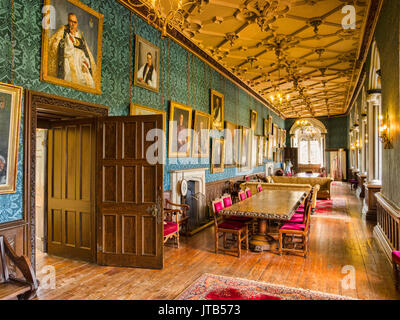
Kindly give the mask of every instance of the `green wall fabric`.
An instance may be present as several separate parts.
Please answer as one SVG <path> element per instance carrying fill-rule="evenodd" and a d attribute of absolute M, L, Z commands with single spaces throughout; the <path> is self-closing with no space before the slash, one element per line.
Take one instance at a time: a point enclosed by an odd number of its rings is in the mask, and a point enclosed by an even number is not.
<path fill-rule="evenodd" d="M 250 110 L 255 109 L 258 113 L 257 135 L 261 135 L 263 131 L 263 119 L 272 114 L 274 121 L 283 129 L 285 121 L 267 109 L 262 104 L 196 57 L 174 42 L 167 39 L 161 40 L 160 33 L 141 19 L 134 15 L 132 29 L 134 34 L 137 34 L 160 47 L 162 51 L 162 90 L 157 93 L 135 86 L 130 95 L 130 66 L 135 60 L 130 54 L 130 12 L 115 1 L 82 0 L 82 2 L 95 10 L 104 14 L 102 78 L 102 95 L 91 94 L 40 81 L 42 1 L 34 0 L 14 0 L 14 31 L 13 38 L 14 60 L 14 84 L 29 89 L 104 105 L 110 107 L 110 115 L 128 115 L 131 95 L 134 103 L 168 111 L 168 99 L 190 105 L 195 110 L 210 113 L 210 88 L 225 94 L 225 120 L 248 126 L 250 125 Z M 23 129 L 21 124 L 21 133 L 19 151 L 17 190 L 15 194 L 0 196 L 0 223 L 18 220 L 22 218 L 23 151 L 22 136 Z M 10 0 L 0 0 L 0 81 L 10 83 Z M 178 168 L 209 167 L 209 163 L 195 165 L 191 164 L 191 159 L 184 159 L 176 165 L 167 163 L 165 167 L 164 190 L 170 189 L 169 171 Z M 226 169 L 224 173 L 212 174 L 208 171 L 206 177 L 208 182 L 245 174 L 263 172 L 263 166 L 246 172 L 239 172 L 234 168 Z M 188 86 L 194 88 L 189 91 Z"/>

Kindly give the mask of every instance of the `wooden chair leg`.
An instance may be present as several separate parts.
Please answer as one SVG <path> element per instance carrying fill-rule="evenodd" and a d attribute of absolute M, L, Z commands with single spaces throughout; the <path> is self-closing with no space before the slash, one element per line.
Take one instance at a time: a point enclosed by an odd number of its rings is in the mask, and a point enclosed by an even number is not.
<path fill-rule="evenodd" d="M 225 232 L 223 235 L 223 246 L 226 250 L 227 246 L 227 235 Z"/>
<path fill-rule="evenodd" d="M 282 255 L 282 236 L 283 236 L 281 232 L 279 232 L 279 255 Z"/>
<path fill-rule="evenodd" d="M 218 254 L 218 249 L 219 241 L 218 237 L 219 238 L 218 234 L 218 230 L 216 230 L 215 235 L 215 253 Z"/>
<path fill-rule="evenodd" d="M 246 228 L 246 251 L 250 250 L 249 249 L 249 235 L 248 228 Z"/>
<path fill-rule="evenodd" d="M 241 255 L 241 232 L 239 231 L 237 235 L 238 252 L 238 256 L 240 259 Z"/>
<path fill-rule="evenodd" d="M 176 237 L 177 248 L 179 248 L 179 242 L 180 238 L 178 237 L 180 237 L 179 232 L 178 230 Z"/>
<path fill-rule="evenodd" d="M 400 280 L 399 271 L 396 263 L 394 261 L 393 264 L 393 269 L 395 282 L 396 290 L 400 291 L 399 284 L 400 286 Z"/>

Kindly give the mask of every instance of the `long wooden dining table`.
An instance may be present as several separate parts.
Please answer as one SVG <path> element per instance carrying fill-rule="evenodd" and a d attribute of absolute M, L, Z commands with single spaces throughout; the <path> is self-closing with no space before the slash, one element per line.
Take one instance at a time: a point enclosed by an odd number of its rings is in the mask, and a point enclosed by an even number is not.
<path fill-rule="evenodd" d="M 311 190 L 311 187 L 304 187 L 304 190 L 265 190 L 256 194 L 251 197 L 246 199 L 220 211 L 220 214 L 224 216 L 235 216 L 256 218 L 259 219 L 259 227 L 258 234 L 253 234 L 250 244 L 254 251 L 268 251 L 272 249 L 272 243 L 276 240 L 268 234 L 267 226 L 267 222 L 272 220 L 277 221 L 286 221 L 291 219 L 295 213 L 297 208 L 305 199 Z"/>

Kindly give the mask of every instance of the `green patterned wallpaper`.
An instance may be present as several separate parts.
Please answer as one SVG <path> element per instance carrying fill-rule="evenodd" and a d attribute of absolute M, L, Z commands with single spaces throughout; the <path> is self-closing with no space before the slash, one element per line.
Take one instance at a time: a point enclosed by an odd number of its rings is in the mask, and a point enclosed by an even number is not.
<path fill-rule="evenodd" d="M 14 33 L 13 38 L 14 60 L 14 83 L 24 88 L 110 106 L 110 115 L 128 115 L 130 100 L 130 66 L 134 59 L 130 55 L 130 14 L 128 10 L 114 1 L 81 0 L 83 3 L 104 14 L 102 82 L 102 95 L 94 95 L 40 81 L 42 0 L 14 0 Z M 172 99 L 178 102 L 191 105 L 193 109 L 210 113 L 210 88 L 224 93 L 226 98 L 225 119 L 246 126 L 250 125 L 250 109 L 258 110 L 258 125 L 257 134 L 262 134 L 263 120 L 271 112 L 275 121 L 280 127 L 284 127 L 285 122 L 244 91 L 173 41 L 166 39 L 162 41 L 159 32 L 134 15 L 132 28 L 135 33 L 162 48 L 162 89 L 159 94 L 136 86 L 132 91 L 132 99 L 135 103 L 168 111 L 168 100 Z M 10 0 L 0 0 L 0 81 L 10 83 Z M 22 184 L 23 180 L 22 167 L 22 127 L 18 167 L 17 194 L 0 196 L 0 223 L 22 219 Z M 169 190 L 169 170 L 177 168 L 205 167 L 205 165 L 191 165 L 191 159 L 184 159 L 177 165 L 167 164 L 165 168 L 164 189 Z M 207 182 L 247 174 L 232 168 L 218 175 L 207 172 Z M 262 172 L 262 166 L 246 173 Z M 188 90 L 188 85 L 194 89 Z"/>

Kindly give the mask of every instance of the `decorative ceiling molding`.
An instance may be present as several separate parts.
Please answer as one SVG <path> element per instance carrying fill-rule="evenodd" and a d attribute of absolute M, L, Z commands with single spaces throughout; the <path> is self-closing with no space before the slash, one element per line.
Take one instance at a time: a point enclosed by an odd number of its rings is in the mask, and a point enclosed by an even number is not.
<path fill-rule="evenodd" d="M 283 118 L 320 117 L 329 117 L 345 114 L 354 95 L 370 43 L 370 36 L 375 28 L 381 0 L 229 0 L 186 0 L 193 3 L 186 11 L 185 21 L 179 30 L 168 28 L 168 33 L 171 38 L 237 84 Z M 348 4 L 353 4 L 356 9 L 356 30 L 344 29 L 342 25 L 343 14 L 341 9 Z M 116 0 L 146 20 L 148 8 L 136 9 L 131 3 L 139 3 L 139 0 Z M 271 104 L 270 96 L 278 92 L 285 96 L 290 95 L 289 103 Z"/>

